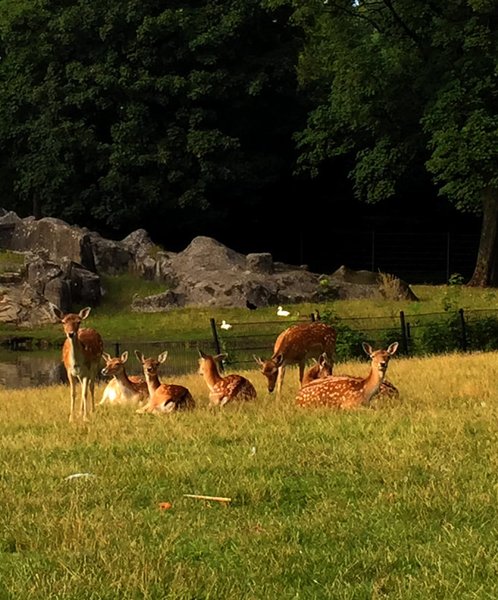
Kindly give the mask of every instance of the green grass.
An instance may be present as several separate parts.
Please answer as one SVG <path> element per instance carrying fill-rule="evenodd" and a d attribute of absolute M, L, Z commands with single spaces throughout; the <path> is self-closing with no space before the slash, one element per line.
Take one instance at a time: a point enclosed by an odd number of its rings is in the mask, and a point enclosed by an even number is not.
<path fill-rule="evenodd" d="M 131 275 L 113 277 L 104 277 L 103 284 L 106 292 L 101 305 L 94 308 L 86 324 L 98 329 L 106 340 L 138 342 L 143 341 L 158 341 L 199 340 L 211 337 L 210 319 L 214 318 L 218 324 L 223 318 L 230 322 L 243 323 L 261 323 L 256 328 L 262 334 L 266 329 L 273 331 L 274 325 L 265 325 L 279 320 L 276 315 L 276 307 L 267 307 L 253 311 L 243 308 L 189 307 L 158 313 L 135 313 L 129 308 L 134 295 L 141 297 L 165 291 L 164 285 L 144 280 Z M 446 308 L 483 309 L 498 309 L 498 290 L 493 288 L 478 289 L 461 286 L 412 286 L 420 301 L 364 300 L 347 300 L 319 303 L 305 303 L 286 306 L 292 311 L 291 319 L 305 319 L 318 308 L 322 313 L 330 312 L 341 318 L 357 317 L 361 318 L 390 317 L 398 319 L 401 310 L 409 316 L 431 313 L 442 313 Z M 39 326 L 26 332 L 36 340 L 42 339 L 55 344 L 62 340 L 60 324 Z M 19 328 L 0 324 L 0 339 L 19 334 Z M 289 320 L 279 321 L 288 326 Z M 77 310 L 82 307 L 73 307 Z"/>
<path fill-rule="evenodd" d="M 189 386 L 198 403 L 195 412 L 164 417 L 138 416 L 129 408 L 101 408 L 88 424 L 68 423 L 68 388 L 60 387 L 0 392 L 0 459 L 3 465 L 0 480 L 0 598 L 20 600 L 157 599 L 381 599 L 493 599 L 498 597 L 498 477 L 498 353 L 395 359 L 390 362 L 388 377 L 401 391 L 401 399 L 352 413 L 298 409 L 292 404 L 297 390 L 297 369 L 288 372 L 281 401 L 265 392 L 262 374 L 247 371 L 260 396 L 255 404 L 210 410 L 204 381 L 196 374 L 175 381 Z M 364 361 L 337 365 L 336 373 L 365 374 L 369 366 Z M 183 497 L 189 493 L 232 497 L 229 506 Z M 68 474 L 88 471 L 94 476 L 66 481 Z M 172 509 L 161 512 L 159 502 L 171 501 Z"/>
<path fill-rule="evenodd" d="M 12 271 L 16 272 L 24 265 L 25 259 L 25 254 L 16 252 L 2 249 L 0 252 L 0 273 L 10 272 Z"/>

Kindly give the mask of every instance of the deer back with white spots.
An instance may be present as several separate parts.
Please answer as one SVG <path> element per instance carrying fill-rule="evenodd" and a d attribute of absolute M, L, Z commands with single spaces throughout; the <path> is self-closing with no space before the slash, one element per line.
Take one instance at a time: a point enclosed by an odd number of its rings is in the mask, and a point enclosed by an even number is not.
<path fill-rule="evenodd" d="M 251 382 L 245 377 L 235 373 L 222 376 L 219 371 L 217 361 L 221 360 L 226 357 L 224 354 L 213 356 L 205 353 L 199 349 L 199 373 L 204 379 L 209 391 L 209 397 L 211 404 L 218 406 L 223 406 L 234 401 L 246 401 L 255 400 L 257 396 L 256 390 Z"/>
<path fill-rule="evenodd" d="M 330 376 L 323 379 L 318 379 L 302 388 L 297 395 L 296 402 L 298 406 L 331 407 L 345 409 L 351 409 L 364 405 L 368 406 L 375 395 L 379 393 L 385 376 L 390 358 L 395 354 L 398 348 L 398 342 L 391 343 L 387 349 L 373 350 L 369 344 L 364 342 L 362 347 L 371 360 L 371 367 L 368 376 L 363 378 L 344 376 Z"/>
<path fill-rule="evenodd" d="M 302 385 L 306 363 L 308 359 L 314 358 L 318 359 L 322 353 L 326 353 L 331 361 L 335 353 L 337 333 L 333 327 L 323 322 L 314 322 L 294 325 L 281 332 L 275 341 L 273 355 L 268 360 L 263 360 L 259 357 L 253 356 L 259 366 L 262 373 L 267 379 L 269 392 L 273 392 L 276 385 L 277 391 L 277 396 L 280 397 L 285 373 L 285 369 L 287 365 L 295 364 L 299 365 L 299 384 Z"/>

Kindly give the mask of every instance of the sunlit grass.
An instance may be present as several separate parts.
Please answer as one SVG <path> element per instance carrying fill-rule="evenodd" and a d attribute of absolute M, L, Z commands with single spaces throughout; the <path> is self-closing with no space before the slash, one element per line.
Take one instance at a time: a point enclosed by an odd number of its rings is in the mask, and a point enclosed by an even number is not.
<path fill-rule="evenodd" d="M 195 412 L 162 417 L 135 414 L 132 408 L 100 408 L 88 424 L 68 423 L 69 391 L 63 386 L 0 392 L 0 459 L 2 463 L 0 482 L 0 598 L 31 599 L 193 599 L 390 598 L 394 600 L 440 598 L 496 598 L 498 594 L 498 476 L 498 353 L 405 359 L 396 356 L 389 364 L 388 378 L 399 388 L 402 398 L 351 413 L 298 409 L 292 404 L 297 390 L 297 369 L 289 369 L 280 402 L 266 392 L 261 373 L 245 371 L 258 390 L 258 402 L 214 411 L 209 405 L 204 379 L 195 374 L 174 381 L 189 386 L 198 404 Z M 367 374 L 367 360 L 336 365 L 336 373 Z M 229 505 L 183 497 L 189 493 L 232 497 Z M 172 509 L 160 511 L 159 502 L 171 501 Z M 91 473 L 88 477 L 65 479 L 73 473 Z"/>

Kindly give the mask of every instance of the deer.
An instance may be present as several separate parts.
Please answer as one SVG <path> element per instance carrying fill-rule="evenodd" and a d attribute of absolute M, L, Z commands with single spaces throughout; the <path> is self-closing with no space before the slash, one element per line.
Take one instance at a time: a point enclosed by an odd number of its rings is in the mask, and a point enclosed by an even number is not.
<path fill-rule="evenodd" d="M 333 365 L 325 352 L 317 359 L 319 360 L 313 359 L 315 363 L 305 371 L 301 387 L 320 379 L 333 375 Z M 399 391 L 392 383 L 385 379 L 381 383 L 378 395 L 385 398 L 399 399 Z M 362 377 L 355 376 L 351 376 L 351 378 L 360 380 Z"/>
<path fill-rule="evenodd" d="M 317 359 L 313 359 L 314 364 L 305 371 L 301 384 L 301 388 L 313 381 L 332 375 L 333 369 L 333 365 L 328 356 L 326 352 L 324 352 Z"/>
<path fill-rule="evenodd" d="M 103 358 L 106 364 L 101 371 L 102 375 L 107 377 L 111 376 L 112 378 L 106 386 L 103 393 L 99 406 L 106 404 L 144 404 L 148 399 L 149 393 L 147 384 L 143 378 L 135 375 L 128 376 L 125 366 L 129 356 L 128 351 L 124 351 L 120 357 L 113 358 L 110 354 L 103 352 Z"/>
<path fill-rule="evenodd" d="M 246 377 L 234 373 L 222 376 L 219 371 L 217 361 L 227 358 L 225 354 L 219 354 L 215 356 L 207 354 L 199 349 L 199 375 L 203 376 L 206 383 L 210 391 L 209 396 L 211 405 L 220 406 L 222 407 L 231 402 L 236 401 L 246 401 L 255 400 L 257 396 L 256 390 L 253 385 Z"/>
<path fill-rule="evenodd" d="M 153 357 L 147 358 L 140 352 L 135 349 L 135 354 L 142 367 L 148 389 L 149 399 L 145 406 L 138 408 L 136 412 L 140 414 L 147 413 L 152 413 L 156 414 L 165 413 L 169 413 L 177 411 L 192 410 L 195 406 L 195 402 L 190 391 L 185 387 L 180 385 L 161 383 L 158 374 L 159 366 L 166 361 L 168 355 L 167 351 L 161 352 L 155 360 Z"/>
<path fill-rule="evenodd" d="M 99 332 L 92 328 L 82 328 L 81 324 L 83 320 L 87 319 L 91 311 L 91 307 L 85 307 L 77 313 L 64 313 L 57 305 L 51 304 L 52 311 L 57 319 L 62 323 L 64 332 L 66 336 L 62 349 L 62 358 L 68 377 L 70 388 L 70 411 L 69 420 L 73 422 L 75 410 L 77 385 L 79 381 L 81 388 L 81 416 L 85 422 L 88 418 L 88 414 L 95 410 L 95 383 L 100 370 L 103 350 L 103 340 Z M 88 404 L 88 393 L 90 393 L 90 404 Z"/>
<path fill-rule="evenodd" d="M 329 407 L 343 409 L 353 409 L 363 406 L 370 406 L 372 400 L 379 392 L 385 377 L 390 358 L 395 354 L 398 348 L 398 342 L 391 343 L 387 349 L 379 349 L 375 350 L 366 342 L 362 342 L 363 351 L 370 357 L 371 363 L 370 373 L 364 378 L 345 376 L 331 376 L 316 380 L 299 390 L 296 400 L 296 405 L 304 407 Z"/>
<path fill-rule="evenodd" d="M 324 351 L 330 357 L 334 356 L 335 352 L 337 333 L 333 327 L 323 322 L 310 322 L 312 323 L 299 324 L 291 326 L 280 333 L 275 342 L 272 356 L 265 361 L 256 355 L 252 355 L 268 382 L 268 390 L 270 394 L 277 387 L 277 398 L 280 398 L 282 389 L 286 366 L 292 364 L 299 364 L 299 384 L 302 386 L 306 362 L 308 358 L 318 358 Z"/>

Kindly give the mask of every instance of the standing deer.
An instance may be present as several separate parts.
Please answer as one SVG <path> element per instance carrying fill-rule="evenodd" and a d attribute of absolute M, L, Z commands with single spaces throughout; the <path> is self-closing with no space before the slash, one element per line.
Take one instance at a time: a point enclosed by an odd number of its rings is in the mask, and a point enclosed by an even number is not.
<path fill-rule="evenodd" d="M 333 327 L 322 322 L 313 322 L 302 324 L 294 325 L 281 332 L 275 341 L 273 353 L 270 359 L 264 360 L 254 355 L 254 359 L 260 367 L 261 371 L 268 381 L 268 391 L 272 392 L 277 386 L 277 397 L 280 397 L 285 373 L 286 366 L 290 364 L 299 364 L 299 382 L 302 386 L 306 361 L 310 358 L 318 358 L 324 351 L 330 357 L 334 357 L 337 333 Z"/>
<path fill-rule="evenodd" d="M 148 400 L 149 394 L 147 384 L 142 377 L 132 375 L 128 376 L 125 368 L 125 364 L 128 359 L 128 351 L 124 351 L 120 357 L 113 358 L 109 354 L 104 352 L 103 355 L 106 365 L 101 372 L 103 376 L 111 376 L 112 378 L 105 388 L 99 405 L 108 404 L 142 404 Z"/>
<path fill-rule="evenodd" d="M 77 381 L 81 386 L 81 413 L 83 420 L 87 421 L 88 413 L 94 410 L 94 397 L 95 383 L 100 369 L 103 350 L 103 341 L 101 335 L 93 328 L 80 328 L 81 322 L 89 316 L 91 309 L 90 307 L 83 308 L 78 314 L 72 313 L 64 314 L 56 305 L 51 305 L 54 315 L 61 321 L 66 337 L 62 350 L 62 357 L 69 381 L 71 402 L 69 420 L 73 421 L 75 408 Z M 90 407 L 88 407 L 88 389 L 90 393 Z"/>
<path fill-rule="evenodd" d="M 301 384 L 301 388 L 302 387 L 317 379 L 321 379 L 328 376 L 332 375 L 333 366 L 326 352 L 324 352 L 319 356 L 318 360 L 313 358 L 314 364 L 305 371 Z"/>
<path fill-rule="evenodd" d="M 228 403 L 234 401 L 243 401 L 256 399 L 257 395 L 256 391 L 252 383 L 246 378 L 237 374 L 229 374 L 225 376 L 221 376 L 216 362 L 226 356 L 222 354 L 214 356 L 205 353 L 199 349 L 199 374 L 203 376 L 206 383 L 210 391 L 209 396 L 211 404 L 218 406 L 224 406 Z"/>
<path fill-rule="evenodd" d="M 331 407 L 343 409 L 351 409 L 364 405 L 368 406 L 375 395 L 379 393 L 385 376 L 390 358 L 395 354 L 398 348 L 398 342 L 391 343 L 387 349 L 373 350 L 369 343 L 363 342 L 362 347 L 371 360 L 371 367 L 369 375 L 364 378 L 344 376 L 330 376 L 323 379 L 318 379 L 304 387 L 300 389 L 295 402 L 300 406 L 319 407 Z"/>
<path fill-rule="evenodd" d="M 143 407 L 137 409 L 136 413 L 169 413 L 181 410 L 189 410 L 195 408 L 195 402 L 189 390 L 185 387 L 180 385 L 161 383 L 159 379 L 158 372 L 160 365 L 166 361 L 168 355 L 167 351 L 160 353 L 157 359 L 151 358 L 145 358 L 141 352 L 135 350 L 135 355 L 142 365 L 145 378 L 148 387 L 149 399 L 147 404 Z"/>

